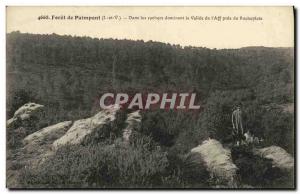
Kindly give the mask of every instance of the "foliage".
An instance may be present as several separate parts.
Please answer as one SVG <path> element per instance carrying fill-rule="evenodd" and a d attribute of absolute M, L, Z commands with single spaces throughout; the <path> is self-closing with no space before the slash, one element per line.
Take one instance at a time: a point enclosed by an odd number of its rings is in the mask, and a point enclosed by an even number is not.
<path fill-rule="evenodd" d="M 161 151 L 157 148 L 152 150 L 145 149 L 143 145 L 127 147 L 121 144 L 119 145 L 109 145 L 97 144 L 99 145 L 87 146 L 67 146 L 57 151 L 56 154 L 43 163 L 37 168 L 25 169 L 22 176 L 23 184 L 30 187 L 62 188 L 93 187 L 99 188 L 114 187 L 136 187 L 140 186 L 145 187 L 153 187 L 159 184 L 161 178 L 160 177 L 168 163 L 165 153 Z"/>
<path fill-rule="evenodd" d="M 264 103 L 282 103 L 293 102 L 293 50 L 289 48 L 276 48 L 252 47 L 240 49 L 223 49 L 219 50 L 197 47 L 184 47 L 156 42 L 104 39 L 94 39 L 87 37 L 60 36 L 55 34 L 49 35 L 35 35 L 15 32 L 7 34 L 7 73 L 8 77 L 7 102 L 18 103 L 13 100 L 18 92 L 26 88 L 26 92 L 37 99 L 39 103 L 52 108 L 59 112 L 65 120 L 69 120 L 72 115 L 62 114 L 73 110 L 73 114 L 79 111 L 88 114 L 98 103 L 98 97 L 106 91 L 123 91 L 136 90 L 140 92 L 144 90 L 165 91 L 197 91 L 203 100 L 217 90 L 229 91 L 233 92 L 244 89 L 251 89 L 254 96 Z M 9 108 L 10 114 L 14 109 Z M 115 76 L 112 76 L 113 68 Z"/>
<path fill-rule="evenodd" d="M 290 172 L 286 172 L 275 167 L 273 167 L 271 159 L 265 159 L 253 154 L 252 147 L 244 146 L 240 147 L 234 147 L 232 150 L 232 157 L 235 164 L 237 165 L 241 183 L 254 186 L 261 188 L 273 188 L 292 187 L 293 182 L 292 177 Z"/>

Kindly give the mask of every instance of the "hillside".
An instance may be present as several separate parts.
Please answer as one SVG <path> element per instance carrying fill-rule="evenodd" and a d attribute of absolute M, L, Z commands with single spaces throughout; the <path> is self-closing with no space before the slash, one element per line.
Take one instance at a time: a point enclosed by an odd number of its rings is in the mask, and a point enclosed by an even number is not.
<path fill-rule="evenodd" d="M 125 187 L 130 188 L 264 188 L 283 187 L 288 188 L 293 187 L 294 158 L 283 149 L 277 146 L 261 147 L 264 145 L 250 144 L 226 147 L 216 140 L 209 138 L 183 155 L 173 153 L 147 136 L 142 130 L 143 118 L 138 110 L 127 115 L 119 105 L 113 105 L 107 109 L 99 112 L 91 117 L 74 121 L 65 121 L 41 129 L 28 135 L 24 138 L 20 138 L 21 144 L 17 148 L 8 150 L 7 165 L 7 187 L 12 188 L 119 188 Z M 28 123 L 36 124 L 42 120 L 41 113 L 45 106 L 33 103 L 28 103 L 18 109 L 18 110 L 10 120 L 9 130 L 16 133 L 21 129 L 28 128 Z"/>
<path fill-rule="evenodd" d="M 98 96 L 105 91 L 110 90 L 120 91 L 137 90 L 153 90 L 157 91 L 164 90 L 194 90 L 201 92 L 203 99 L 217 90 L 241 90 L 246 89 L 250 91 L 252 95 L 267 103 L 276 103 L 293 102 L 293 48 L 277 48 L 249 47 L 238 49 L 224 49 L 220 50 L 194 47 L 184 47 L 156 42 L 104 39 L 94 39 L 87 37 L 77 37 L 53 35 L 34 35 L 15 32 L 7 35 L 7 72 L 9 117 L 20 106 L 26 102 L 21 103 L 14 107 L 13 97 L 17 92 L 24 91 L 29 97 L 33 97 L 44 105 L 49 104 L 58 109 L 72 110 L 76 107 L 85 111 L 90 111 Z"/>

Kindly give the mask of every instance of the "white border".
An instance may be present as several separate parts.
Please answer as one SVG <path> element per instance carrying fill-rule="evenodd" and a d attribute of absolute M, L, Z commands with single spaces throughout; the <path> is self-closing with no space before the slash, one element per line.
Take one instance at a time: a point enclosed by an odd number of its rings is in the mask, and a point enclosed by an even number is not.
<path fill-rule="evenodd" d="M 19 0 L 0 0 L 0 39 L 1 43 L 0 50 L 1 48 L 0 57 L 0 80 L 0 117 L 1 137 L 0 158 L 1 156 L 0 165 L 0 189 L 1 193 L 7 193 L 12 191 L 7 190 L 5 185 L 6 177 L 5 171 L 6 165 L 6 150 L 5 120 L 5 116 L 6 112 L 5 103 L 6 96 L 5 85 L 6 81 L 5 74 L 5 68 L 6 64 L 5 55 L 5 7 L 11 5 L 15 5 L 26 6 L 33 5 L 37 6 L 42 5 L 46 6 L 47 5 L 86 5 L 90 6 L 97 5 L 124 5 L 128 6 L 133 5 L 161 5 L 165 6 L 169 5 L 176 6 L 183 5 L 214 6 L 245 5 L 243 6 L 250 5 L 254 6 L 271 5 L 279 6 L 282 5 L 293 5 L 297 8 L 299 13 L 300 5 L 300 0 L 279 0 L 275 1 L 267 0 L 206 0 L 199 1 L 193 0 L 147 0 L 143 1 L 139 0 L 104 0 L 100 2 L 96 0 L 64 0 L 29 0 L 25 1 Z M 165 191 L 136 191 L 142 193 L 167 192 Z M 50 191 L 43 191 L 33 191 L 31 192 L 40 193 L 45 193 Z M 129 192 L 127 191 L 108 191 L 114 193 Z M 18 193 L 27 193 L 31 191 L 14 191 Z M 297 92 L 299 90 L 300 85 L 298 81 L 297 86 Z M 297 175 L 297 186 L 299 186 L 299 178 Z M 216 193 L 220 191 L 208 191 L 211 193 Z M 299 142 L 299 131 L 297 134 L 297 139 Z M 67 191 L 65 193 L 72 193 L 76 191 Z M 299 56 L 299 50 L 298 48 L 296 55 Z M 297 19 L 297 26 L 299 26 L 299 19 Z M 299 156 L 299 149 L 297 149 L 297 156 Z M 244 193 L 248 191 L 238 191 L 240 193 Z M 299 76 L 299 68 L 297 68 L 297 73 Z M 98 192 L 96 191 L 83 191 L 86 192 Z M 297 94 L 297 102 L 299 102 L 299 98 Z M 299 114 L 297 114 L 297 120 L 299 120 Z M 183 191 L 173 191 L 177 193 Z M 263 191 L 266 192 L 275 192 L 273 191 Z M 284 193 L 287 191 L 278 191 Z M 299 29 L 297 34 L 299 36 Z M 52 192 L 59 192 L 57 191 L 51 191 Z M 208 192 L 206 191 L 199 191 L 202 192 Z M 108 192 L 106 191 L 100 191 L 103 192 Z M 184 191 L 187 192 L 192 192 L 190 191 Z"/>

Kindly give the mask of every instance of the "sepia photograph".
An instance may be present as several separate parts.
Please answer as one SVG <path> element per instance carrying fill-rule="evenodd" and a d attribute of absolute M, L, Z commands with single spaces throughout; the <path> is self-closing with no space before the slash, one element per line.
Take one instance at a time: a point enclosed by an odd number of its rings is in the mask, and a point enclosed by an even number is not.
<path fill-rule="evenodd" d="M 295 82 L 295 10 L 292 6 L 123 6 L 6 6 L 6 188 L 11 189 L 157 189 L 237 190 L 280 189 L 292 190 L 296 189 Z"/>

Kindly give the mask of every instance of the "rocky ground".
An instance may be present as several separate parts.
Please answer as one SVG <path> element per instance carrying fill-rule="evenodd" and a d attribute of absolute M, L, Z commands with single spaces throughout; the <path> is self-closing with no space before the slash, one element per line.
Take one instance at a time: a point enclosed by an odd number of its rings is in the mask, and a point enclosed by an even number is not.
<path fill-rule="evenodd" d="M 15 149 L 7 148 L 7 188 L 14 188 L 22 187 L 17 181 L 21 169 L 33 168 L 46 160 L 50 156 L 54 155 L 59 148 L 65 145 L 89 144 L 94 136 L 99 135 L 94 132 L 102 129 L 107 125 L 111 125 L 116 119 L 116 115 L 120 110 L 120 106 L 113 104 L 110 108 L 101 111 L 91 117 L 74 121 L 65 121 L 41 129 L 35 132 L 22 137 L 20 145 Z M 237 172 L 239 168 L 234 162 L 232 158 L 231 148 L 223 145 L 218 141 L 214 139 L 208 139 L 198 146 L 194 148 L 187 154 L 192 156 L 189 160 L 195 164 L 204 164 L 211 177 L 217 179 L 221 184 L 231 188 L 236 188 L 238 180 Z M 270 159 L 274 167 L 288 171 L 294 171 L 294 158 L 282 148 L 274 146 L 259 148 L 253 148 L 253 154 L 263 158 Z M 7 130 L 14 131 L 22 129 L 29 120 L 38 116 L 44 106 L 33 103 L 27 103 L 16 111 L 13 117 L 7 121 Z M 126 121 L 126 125 L 122 131 L 121 138 L 124 144 L 128 144 L 134 129 L 139 127 L 142 117 L 138 110 L 127 115 Z"/>

